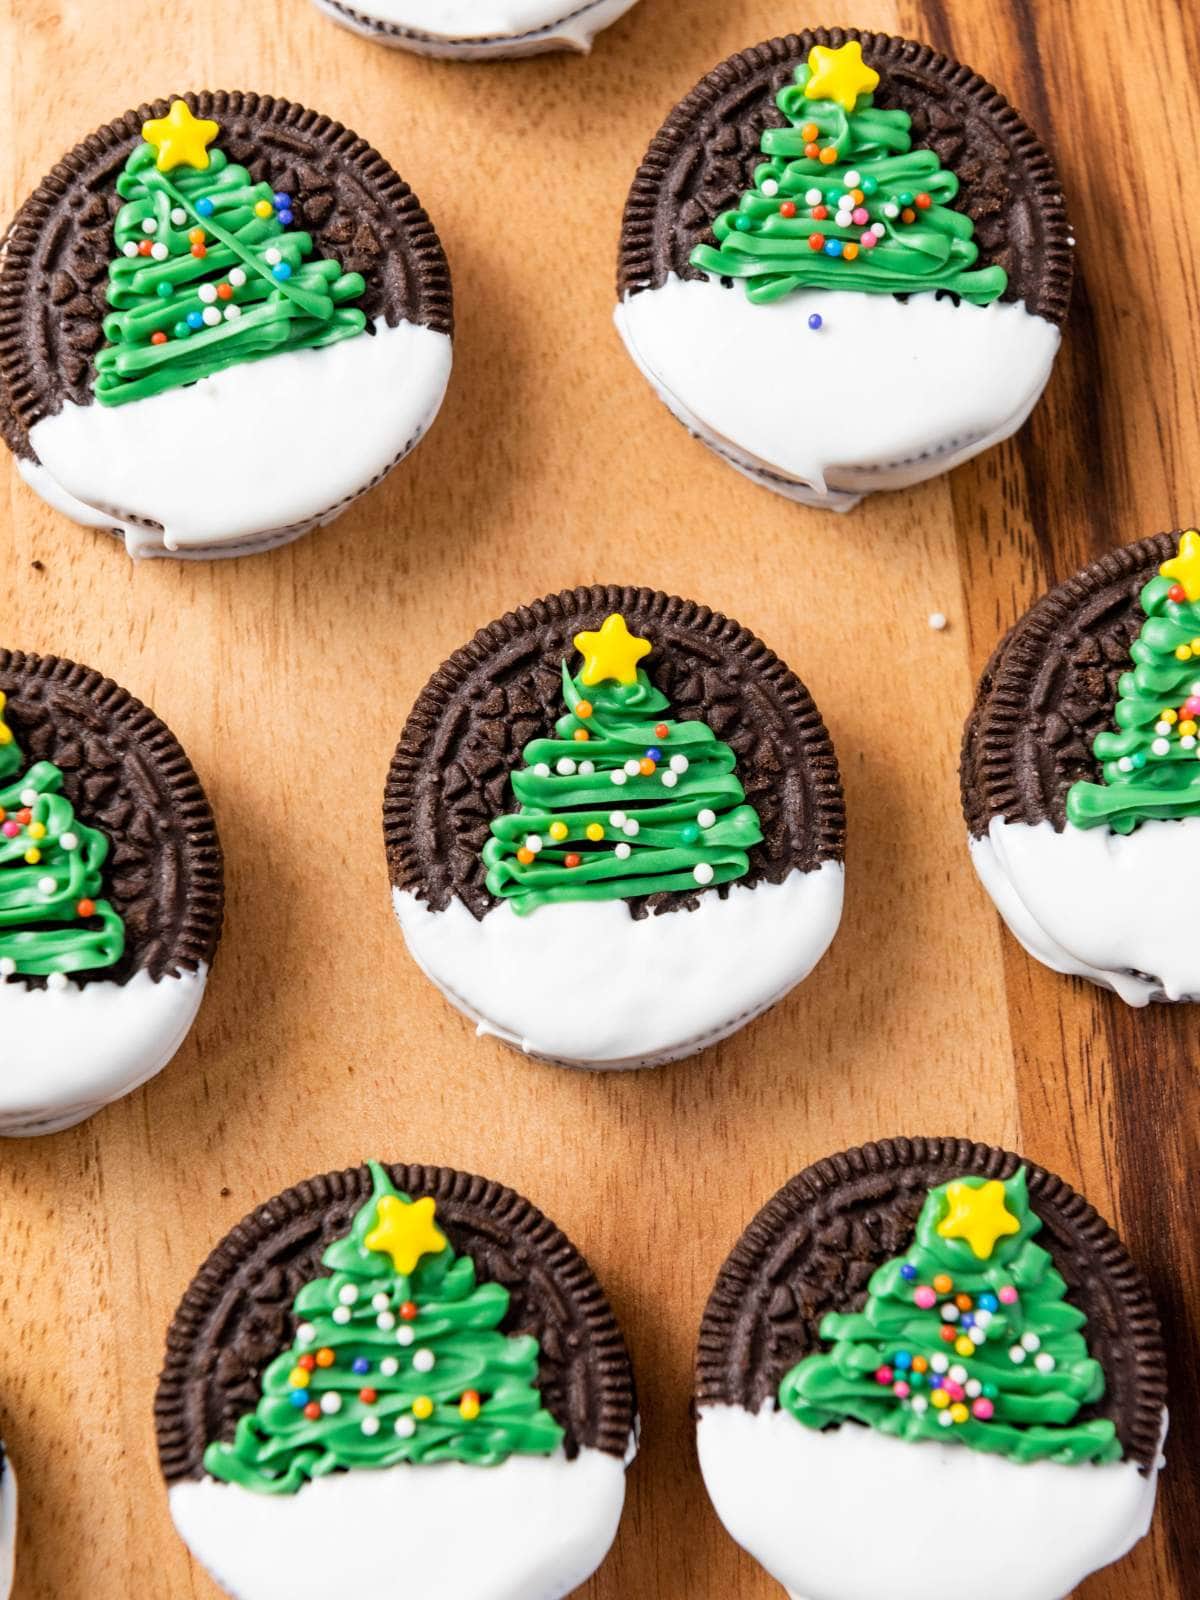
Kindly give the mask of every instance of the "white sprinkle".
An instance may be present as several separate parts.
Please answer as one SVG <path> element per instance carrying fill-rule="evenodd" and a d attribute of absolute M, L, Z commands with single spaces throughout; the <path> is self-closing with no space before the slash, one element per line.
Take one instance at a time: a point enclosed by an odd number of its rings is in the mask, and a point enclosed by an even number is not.
<path fill-rule="evenodd" d="M 716 820 L 716 814 L 711 808 L 702 808 L 697 815 L 697 822 L 700 827 L 704 828 L 708 828 L 714 825 Z"/>
<path fill-rule="evenodd" d="M 361 1430 L 363 1434 L 369 1437 L 375 1436 L 380 1430 L 381 1423 L 377 1415 L 368 1415 L 362 1419 L 361 1426 Z"/>
<path fill-rule="evenodd" d="M 141 224 L 143 233 L 149 235 L 153 235 L 157 230 L 157 221 L 153 218 L 145 218 Z"/>
<path fill-rule="evenodd" d="M 900 207 L 893 202 L 886 202 L 883 207 L 884 216 L 890 219 L 896 218 L 899 214 Z"/>
<path fill-rule="evenodd" d="M 930 1357 L 930 1366 L 933 1371 L 937 1373 L 942 1374 L 947 1371 L 949 1364 L 949 1357 L 940 1352 Z"/>
<path fill-rule="evenodd" d="M 306 1345 L 312 1343 L 316 1337 L 316 1329 L 312 1324 L 304 1323 L 299 1326 L 297 1330 L 297 1336 L 298 1342 Z"/>
<path fill-rule="evenodd" d="M 577 769 L 577 763 L 573 758 L 567 757 L 561 757 L 556 763 L 556 772 L 561 775 L 574 775 Z"/>
<path fill-rule="evenodd" d="M 383 1376 L 388 1377 L 394 1376 L 398 1373 L 399 1367 L 399 1362 L 397 1358 L 389 1356 L 382 1359 L 380 1363 L 380 1371 Z"/>
<path fill-rule="evenodd" d="M 49 896 L 54 894 L 57 886 L 54 876 L 45 876 L 39 879 L 38 888 L 43 895 Z"/>
<path fill-rule="evenodd" d="M 626 814 L 620 810 L 615 810 L 609 814 L 609 823 L 611 827 L 619 830 L 623 828 L 626 821 Z"/>
<path fill-rule="evenodd" d="M 987 1333 L 986 1326 L 980 1325 L 977 1320 L 975 1325 L 967 1331 L 968 1336 L 976 1346 L 986 1343 Z"/>
<path fill-rule="evenodd" d="M 594 774 L 595 770 L 595 765 L 593 761 L 585 759 L 579 762 L 578 771 L 580 775 L 590 776 Z"/>
<path fill-rule="evenodd" d="M 919 1415 L 924 1413 L 928 1408 L 928 1401 L 926 1397 L 920 1394 L 913 1396 L 910 1403 L 913 1411 Z"/>
<path fill-rule="evenodd" d="M 824 198 L 823 191 L 818 188 L 812 188 L 804 194 L 806 203 L 810 206 L 815 206 L 821 204 Z"/>
<path fill-rule="evenodd" d="M 835 221 L 838 226 L 847 228 L 851 226 L 853 220 L 852 215 L 849 211 L 838 211 L 835 216 Z"/>
<path fill-rule="evenodd" d="M 264 258 L 267 264 L 273 266 L 279 264 L 282 260 L 281 252 L 276 248 L 268 248 L 264 254 Z"/>
<path fill-rule="evenodd" d="M 959 1384 L 963 1384 L 967 1381 L 968 1375 L 966 1368 L 960 1364 L 956 1364 L 949 1368 L 947 1376 L 953 1381 Z"/>
<path fill-rule="evenodd" d="M 848 189 L 858 188 L 861 180 L 861 174 L 856 170 L 851 170 L 845 174 L 844 181 Z"/>
<path fill-rule="evenodd" d="M 671 788 L 675 787 L 678 782 L 678 774 L 670 769 L 666 769 L 661 774 L 661 780 L 664 787 Z"/>
<path fill-rule="evenodd" d="M 177 227 L 181 227 L 188 221 L 188 213 L 181 207 L 173 207 L 170 213 L 170 219 L 173 225 Z"/>
<path fill-rule="evenodd" d="M 211 304 L 215 302 L 217 298 L 217 293 L 216 286 L 210 283 L 206 283 L 200 285 L 197 291 L 198 296 L 202 303 Z"/>
<path fill-rule="evenodd" d="M 1190 750 L 1195 748 L 1197 743 L 1196 736 L 1192 735 L 1185 735 L 1180 740 L 1181 749 Z"/>
<path fill-rule="evenodd" d="M 970 1379 L 965 1386 L 965 1392 L 969 1398 L 976 1398 L 980 1396 L 982 1392 L 982 1385 L 979 1379 Z"/>
<path fill-rule="evenodd" d="M 39 797 L 38 790 L 31 788 L 27 788 L 21 792 L 21 801 L 23 806 L 30 807 L 36 804 Z"/>
<path fill-rule="evenodd" d="M 2 958 L 0 961 L 0 977 L 6 978 L 15 974 L 16 970 L 16 962 L 11 958 Z"/>
<path fill-rule="evenodd" d="M 535 765 L 533 769 L 535 775 L 542 778 L 547 778 L 550 774 L 550 769 L 547 763 L 542 762 Z"/>
<path fill-rule="evenodd" d="M 208 326 L 215 326 L 219 324 L 221 320 L 221 312 L 215 307 L 207 307 L 202 314 L 204 324 Z"/>
<path fill-rule="evenodd" d="M 1161 736 L 1169 735 L 1171 728 L 1171 724 L 1161 720 L 1154 725 L 1154 732 Z"/>
<path fill-rule="evenodd" d="M 380 1312 L 376 1319 L 376 1326 L 383 1331 L 391 1331 L 396 1325 L 396 1319 L 394 1314 L 389 1311 Z"/>
<path fill-rule="evenodd" d="M 341 1304 L 352 1306 L 357 1303 L 359 1296 L 359 1291 L 358 1287 L 352 1284 L 347 1284 L 340 1289 L 338 1297 Z"/>
<path fill-rule="evenodd" d="M 1054 1371 L 1056 1367 L 1056 1360 L 1050 1353 L 1042 1352 L 1037 1355 L 1035 1359 L 1035 1366 L 1038 1371 L 1044 1374 L 1048 1374 Z"/>
<path fill-rule="evenodd" d="M 628 859 L 631 854 L 631 846 L 627 843 L 621 842 L 616 845 L 614 849 L 614 853 L 617 858 L 623 860 Z"/>
<path fill-rule="evenodd" d="M 1014 1364 L 1020 1365 L 1026 1361 L 1026 1352 L 1019 1344 L 1011 1348 L 1009 1353 L 1010 1359 Z"/>
<path fill-rule="evenodd" d="M 624 771 L 631 776 L 637 776 L 640 772 L 640 761 L 635 758 L 631 758 L 624 763 Z"/>
<path fill-rule="evenodd" d="M 1161 756 L 1169 753 L 1170 749 L 1170 744 L 1168 739 L 1164 738 L 1157 738 L 1152 741 L 1151 750 L 1153 754 Z"/>
<path fill-rule="evenodd" d="M 714 868 L 710 863 L 700 862 L 693 868 L 693 876 L 696 882 L 703 886 L 709 884 L 714 876 Z"/>
<path fill-rule="evenodd" d="M 945 630 L 948 624 L 945 614 L 938 611 L 930 613 L 928 617 L 928 626 L 935 631 L 941 631 Z"/>
<path fill-rule="evenodd" d="M 240 267 L 236 267 L 231 269 L 227 276 L 230 284 L 235 287 L 243 286 L 247 280 L 247 276 L 245 270 Z"/>
<path fill-rule="evenodd" d="M 136 257 L 140 254 L 136 243 L 132 241 L 128 241 L 122 247 L 122 252 L 125 257 L 130 258 Z"/>
<path fill-rule="evenodd" d="M 169 255 L 169 249 L 166 244 L 159 242 L 153 245 L 151 251 L 151 257 L 155 260 L 161 261 L 167 259 Z"/>
<path fill-rule="evenodd" d="M 394 1431 L 399 1438 L 411 1438 L 415 1432 L 416 1426 L 414 1419 L 410 1416 L 400 1416 L 394 1424 Z"/>
<path fill-rule="evenodd" d="M 377 1311 L 381 1311 L 389 1309 L 390 1305 L 390 1298 L 386 1291 L 379 1291 L 372 1298 L 372 1308 Z"/>
<path fill-rule="evenodd" d="M 625 821 L 622 827 L 623 832 L 628 838 L 636 837 L 640 831 L 640 824 L 636 819 L 630 818 Z"/>
<path fill-rule="evenodd" d="M 352 1313 L 349 1308 L 344 1306 L 338 1306 L 333 1310 L 332 1317 L 333 1321 L 340 1325 L 344 1325 L 350 1322 Z"/>
<path fill-rule="evenodd" d="M 413 1369 L 424 1374 L 433 1370 L 436 1363 L 434 1353 L 427 1349 L 420 1349 L 413 1355 Z"/>
<path fill-rule="evenodd" d="M 772 178 L 763 179 L 761 186 L 762 193 L 769 198 L 772 198 L 778 194 L 779 188 L 778 181 Z"/>
<path fill-rule="evenodd" d="M 396 1342 L 400 1345 L 406 1347 L 412 1344 L 415 1338 L 415 1333 L 413 1328 L 406 1324 L 397 1328 L 396 1333 Z"/>
<path fill-rule="evenodd" d="M 627 776 L 624 770 L 619 768 L 614 770 L 610 774 L 611 781 L 614 785 L 621 786 L 627 782 Z"/>
<path fill-rule="evenodd" d="M 680 775 L 689 769 L 689 760 L 685 755 L 679 754 L 671 756 L 669 764 L 671 770 Z"/>
<path fill-rule="evenodd" d="M 540 836 L 533 834 L 525 836 L 524 847 L 535 854 L 543 848 L 543 841 Z"/>
<path fill-rule="evenodd" d="M 1040 1337 L 1036 1333 L 1028 1332 L 1021 1336 L 1021 1344 L 1024 1349 L 1029 1352 L 1035 1352 L 1039 1350 L 1041 1345 Z"/>
<path fill-rule="evenodd" d="M 871 226 L 869 231 L 877 238 L 881 238 L 885 236 L 886 230 L 885 225 L 880 222 L 874 222 Z"/>
<path fill-rule="evenodd" d="M 319 1403 L 321 1411 L 327 1415 L 335 1415 L 341 1411 L 343 1402 L 341 1395 L 335 1392 L 329 1392 L 322 1396 Z"/>
<path fill-rule="evenodd" d="M 65 990 L 68 986 L 68 979 L 66 974 L 61 972 L 56 972 L 49 975 L 47 982 L 49 989 L 59 991 Z"/>
<path fill-rule="evenodd" d="M 945 1303 L 940 1309 L 940 1314 L 943 1321 L 952 1323 L 958 1321 L 960 1314 L 958 1307 L 952 1303 Z"/>
<path fill-rule="evenodd" d="M 938 1415 L 938 1424 L 945 1429 L 953 1425 L 953 1419 L 948 1410 L 942 1410 Z"/>
<path fill-rule="evenodd" d="M 1122 757 L 1117 761 L 1118 769 L 1123 772 L 1129 772 L 1133 770 L 1133 763 L 1131 757 Z"/>
<path fill-rule="evenodd" d="M 1074 247 L 1076 243 L 1076 239 L 1073 235 L 1069 235 L 1067 239 L 1068 246 Z"/>
<path fill-rule="evenodd" d="M 985 1309 L 979 1309 L 974 1312 L 976 1326 L 985 1330 L 993 1318 L 993 1313 Z"/>

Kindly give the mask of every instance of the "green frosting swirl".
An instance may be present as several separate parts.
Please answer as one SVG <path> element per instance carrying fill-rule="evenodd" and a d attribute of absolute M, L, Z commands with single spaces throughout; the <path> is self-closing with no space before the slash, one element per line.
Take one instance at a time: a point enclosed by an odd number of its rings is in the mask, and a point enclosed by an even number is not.
<path fill-rule="evenodd" d="M 903 111 L 876 108 L 873 94 L 861 94 L 851 114 L 832 101 L 807 99 L 804 91 L 811 75 L 808 64 L 796 68 L 794 85 L 783 88 L 775 99 L 792 126 L 764 130 L 760 144 L 766 161 L 755 170 L 754 187 L 743 194 L 737 210 L 720 214 L 712 224 L 718 248 L 702 242 L 691 254 L 692 264 L 713 275 L 744 280 L 750 300 L 766 304 L 799 289 L 849 289 L 878 294 L 948 290 L 980 306 L 999 298 L 1007 286 L 1007 274 L 999 265 L 975 269 L 978 253 L 972 220 L 949 206 L 960 188 L 956 174 L 943 168 L 932 149 L 911 150 L 910 117 Z M 804 153 L 813 146 L 836 149 L 837 160 L 829 165 Z M 808 123 L 817 127 L 817 140 L 807 140 L 799 129 Z M 877 225 L 881 231 L 869 247 L 862 237 Z M 850 198 L 853 189 L 863 192 L 860 202 Z M 867 214 L 852 221 L 855 209 Z"/>
<path fill-rule="evenodd" d="M 102 871 L 109 845 L 102 833 L 79 822 L 70 801 L 61 793 L 63 773 L 51 762 L 37 761 L 12 783 L 4 782 L 24 767 L 24 756 L 6 723 L 0 718 L 0 978 L 16 975 L 65 975 L 111 966 L 121 959 L 125 946 L 124 923 L 102 893 Z"/>
<path fill-rule="evenodd" d="M 134 149 L 116 183 L 124 202 L 115 221 L 115 241 L 121 252 L 109 266 L 108 301 L 116 309 L 103 320 L 108 345 L 96 355 L 95 396 L 104 405 L 119 405 L 191 383 L 237 364 L 285 352 L 325 346 L 363 331 L 366 321 L 363 310 L 345 304 L 364 293 L 364 279 L 330 259 L 313 259 L 314 241 L 307 232 L 288 228 L 279 219 L 292 217 L 265 182 L 254 183 L 248 171 L 214 147 L 206 169 L 158 172 L 156 148 L 144 142 Z M 160 259 L 137 252 L 144 243 L 166 248 Z M 194 254 L 191 234 L 203 228 L 203 255 Z"/>
<path fill-rule="evenodd" d="M 483 1467 L 498 1465 L 514 1454 L 549 1455 L 561 1445 L 564 1431 L 542 1405 L 538 1389 L 539 1343 L 532 1335 L 509 1336 L 497 1331 L 511 1303 L 508 1291 L 498 1283 L 477 1283 L 474 1262 L 447 1245 L 437 1253 L 423 1255 L 410 1275 L 396 1271 L 388 1254 L 368 1247 L 366 1240 L 379 1223 L 379 1202 L 389 1196 L 408 1206 L 380 1164 L 372 1161 L 373 1195 L 358 1213 L 348 1237 L 333 1242 L 321 1258 L 332 1274 L 302 1286 L 292 1305 L 299 1322 L 295 1342 L 265 1369 L 258 1407 L 238 1420 L 233 1443 L 213 1442 L 205 1452 L 204 1465 L 213 1477 L 264 1494 L 294 1494 L 305 1482 L 340 1470 L 455 1461 Z"/>
<path fill-rule="evenodd" d="M 1046 1460 L 1070 1465 L 1119 1460 L 1123 1454 L 1111 1419 L 1076 1420 L 1080 1410 L 1103 1396 L 1106 1378 L 1084 1339 L 1085 1315 L 1066 1301 L 1066 1285 L 1047 1252 L 1032 1240 L 1043 1224 L 1029 1206 L 1024 1168 L 1004 1183 L 1006 1207 L 1020 1225 L 1016 1232 L 998 1239 L 988 1258 L 980 1260 L 963 1238 L 945 1238 L 937 1231 L 949 1209 L 946 1184 L 928 1192 L 910 1251 L 875 1270 L 862 1312 L 828 1314 L 819 1334 L 834 1345 L 830 1351 L 806 1357 L 783 1378 L 779 1403 L 803 1425 L 818 1429 L 851 1420 L 908 1441 L 936 1439 L 1026 1462 Z M 982 1336 L 966 1356 L 941 1334 L 946 1326 L 965 1345 Z M 983 1178 L 959 1180 L 970 1189 L 983 1187 Z M 936 1289 L 936 1303 L 927 1306 L 936 1278 L 945 1275 Z M 960 1294 L 972 1302 L 968 1311 L 954 1304 Z"/>
<path fill-rule="evenodd" d="M 758 819 L 735 772 L 735 753 L 703 722 L 665 719 L 669 703 L 639 667 L 635 684 L 608 681 L 588 688 L 562 664 L 562 682 L 568 713 L 556 722 L 554 738 L 535 738 L 521 753 L 525 765 L 510 780 L 520 809 L 495 819 L 482 853 L 488 890 L 523 915 L 544 904 L 629 898 L 672 890 L 694 890 L 737 880 L 749 871 L 749 849 L 763 838 Z"/>
<path fill-rule="evenodd" d="M 1106 822 L 1115 833 L 1128 834 L 1144 819 L 1175 819 L 1200 814 L 1200 747 L 1197 742 L 1197 724 L 1200 720 L 1200 602 L 1170 599 L 1173 583 L 1158 575 L 1143 587 L 1139 600 L 1147 619 L 1129 651 L 1134 668 L 1120 676 L 1114 718 L 1119 732 L 1103 731 L 1094 739 L 1093 752 L 1102 765 L 1102 783 L 1079 781 L 1067 793 L 1066 814 L 1069 823 L 1083 830 Z"/>

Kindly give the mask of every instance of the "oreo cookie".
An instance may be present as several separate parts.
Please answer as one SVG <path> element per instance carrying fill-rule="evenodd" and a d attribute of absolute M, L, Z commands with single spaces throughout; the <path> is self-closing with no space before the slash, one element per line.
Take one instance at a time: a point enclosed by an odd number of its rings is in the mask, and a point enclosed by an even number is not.
<path fill-rule="evenodd" d="M 1040 599 L 1002 640 L 985 669 L 964 736 L 961 769 L 962 797 L 974 866 L 1012 932 L 1031 955 L 1053 969 L 1111 988 L 1130 1004 L 1200 999 L 1200 957 L 1187 909 L 1190 843 L 1200 835 L 1200 536 L 1193 530 L 1157 535 L 1106 555 Z"/>
<path fill-rule="evenodd" d="M 0 650 L 0 1066 L 0 1135 L 46 1133 L 76 1124 L 156 1074 L 177 1052 L 199 1009 L 222 926 L 223 859 L 211 810 L 190 762 L 169 729 L 145 706 L 100 673 L 63 659 Z"/>
<path fill-rule="evenodd" d="M 7 229 L 0 272 L 0 427 L 28 483 L 52 505 L 81 523 L 121 534 L 131 555 L 231 556 L 272 547 L 331 519 L 390 470 L 424 434 L 439 409 L 451 365 L 452 301 L 448 269 L 437 234 L 413 193 L 375 149 L 340 124 L 285 99 L 218 90 L 142 105 L 86 138 L 47 175 Z"/>
<path fill-rule="evenodd" d="M 645 588 L 595 585 L 544 597 L 487 625 L 435 673 L 408 718 L 390 769 L 384 805 L 385 836 L 395 909 L 413 958 L 478 1029 L 536 1056 L 570 1066 L 631 1067 L 678 1059 L 728 1035 L 777 1001 L 812 970 L 834 937 L 842 906 L 845 818 L 836 756 L 812 698 L 797 677 L 748 629 L 705 606 Z"/>
<path fill-rule="evenodd" d="M 190 1285 L 172 1323 L 155 1406 L 160 1462 L 177 1528 L 197 1558 L 236 1600 L 323 1600 L 335 1592 L 393 1592 L 401 1571 L 404 1590 L 431 1600 L 506 1600 L 521 1594 L 555 1600 L 575 1590 L 605 1558 L 622 1513 L 625 1472 L 635 1450 L 636 1404 L 631 1367 L 617 1322 L 590 1268 L 562 1233 L 529 1202 L 493 1181 L 444 1168 L 372 1164 L 303 1182 L 255 1210 L 219 1244 Z"/>
<path fill-rule="evenodd" d="M 615 322 L 632 357 L 676 417 L 707 445 L 752 480 L 806 504 L 846 511 L 872 490 L 907 487 L 947 470 L 1014 433 L 1028 415 L 1049 377 L 1070 300 L 1073 242 L 1058 178 L 1042 144 L 998 91 L 976 73 L 922 44 L 880 33 L 834 27 L 776 38 L 730 57 L 706 76 L 671 112 L 650 145 L 627 199 L 620 241 Z"/>
<path fill-rule="evenodd" d="M 1147 1286 L 1112 1230 L 1067 1183 L 1011 1152 L 955 1138 L 882 1140 L 817 1163 L 790 1180 L 751 1222 L 722 1269 L 703 1316 L 696 1367 L 697 1446 L 708 1492 L 727 1530 L 795 1597 L 821 1595 L 824 1600 L 953 1600 L 969 1571 L 972 1591 L 1024 1600 L 1059 1600 L 1089 1573 L 1118 1559 L 1145 1533 L 1151 1521 L 1166 1418 L 1166 1379 L 1161 1331 Z"/>
<path fill-rule="evenodd" d="M 497 0 L 481 6 L 477 0 L 358 0 L 353 6 L 341 0 L 314 0 L 319 9 L 344 26 L 376 41 L 424 55 L 477 61 L 526 56 L 564 50 L 587 54 L 596 35 L 631 9 L 636 0 Z"/>

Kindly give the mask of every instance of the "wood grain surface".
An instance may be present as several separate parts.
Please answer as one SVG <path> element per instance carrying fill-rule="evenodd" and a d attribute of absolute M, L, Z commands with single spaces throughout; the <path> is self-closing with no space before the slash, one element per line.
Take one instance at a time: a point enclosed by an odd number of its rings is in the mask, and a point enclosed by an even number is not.
<path fill-rule="evenodd" d="M 172 1066 L 151 1085 L 71 1133 L 0 1149 L 0 1424 L 22 1473 L 18 1600 L 213 1600 L 216 1592 L 173 1534 L 156 1468 L 151 1403 L 165 1327 L 182 1289 L 213 1242 L 258 1201 L 306 1175 L 374 1155 L 472 1168 L 519 1187 L 569 1231 L 602 1277 L 631 1341 L 641 1389 L 644 1441 L 616 1549 L 582 1594 L 590 1600 L 771 1600 L 780 1592 L 722 1533 L 695 1470 L 688 1407 L 693 1341 L 709 1284 L 750 1213 L 798 1167 L 850 1143 L 899 1132 L 961 1133 L 1017 1147 L 1081 1187 L 1117 1224 L 1150 1275 L 1167 1323 L 1174 1389 L 1171 1457 L 1152 1538 L 1079 1592 L 1089 1600 L 1184 1600 L 1200 1567 L 1196 1342 L 1200 1268 L 1194 1237 L 1200 1103 L 1194 1007 L 1140 1012 L 1031 963 L 1002 930 L 969 865 L 957 798 L 956 749 L 976 676 L 998 635 L 1043 588 L 1111 545 L 1195 519 L 1200 410 L 1194 349 L 1200 290 L 1185 208 L 1197 171 L 1196 10 L 1161 0 L 868 0 L 818 16 L 756 0 L 646 0 L 599 41 L 594 56 L 478 66 L 425 62 L 338 31 L 302 0 L 0 0 L 5 133 L 0 150 L 0 209 L 6 215 L 81 134 L 143 99 L 188 87 L 253 88 L 292 96 L 353 126 L 389 158 L 429 207 L 450 256 L 458 309 L 455 374 L 441 419 L 410 461 L 330 528 L 272 555 L 205 565 L 129 562 L 117 544 L 54 515 L 2 464 L 3 643 L 68 654 L 108 672 L 157 709 L 185 743 L 214 801 L 228 860 L 226 935 L 197 1027 Z M 429 672 L 482 622 L 544 591 L 591 580 L 649 583 L 710 603 L 756 629 L 809 683 L 840 751 L 850 824 L 847 914 L 834 948 L 810 981 L 764 1019 L 698 1060 L 643 1074 L 596 1077 L 528 1063 L 472 1033 L 409 962 L 390 912 L 379 819 L 384 773 L 406 711 Z M 729 51 L 813 21 L 879 27 L 927 39 L 994 79 L 1056 152 L 1080 241 L 1074 307 L 1048 395 L 1018 439 L 916 491 L 872 499 L 845 519 L 796 507 L 743 481 L 674 424 L 627 360 L 610 323 L 621 202 L 644 147 L 669 105 Z"/>

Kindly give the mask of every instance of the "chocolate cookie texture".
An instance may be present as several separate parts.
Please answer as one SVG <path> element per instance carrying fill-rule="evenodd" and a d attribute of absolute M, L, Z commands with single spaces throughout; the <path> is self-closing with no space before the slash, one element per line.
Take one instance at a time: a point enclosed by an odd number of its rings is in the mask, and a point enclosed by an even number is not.
<path fill-rule="evenodd" d="M 573 5 L 567 0 L 496 0 L 485 6 L 474 0 L 361 0 L 354 6 L 339 0 L 314 0 L 319 9 L 344 26 L 382 43 L 424 55 L 478 61 L 527 56 L 554 51 L 588 52 L 596 35 L 631 9 L 636 0 L 595 0 Z"/>
<path fill-rule="evenodd" d="M 179 1531 L 216 1578 L 242 1600 L 328 1595 L 346 1575 L 384 1587 L 400 1553 L 408 1581 L 432 1600 L 488 1600 L 534 1592 L 553 1600 L 578 1586 L 604 1557 L 619 1519 L 636 1420 L 632 1372 L 619 1329 L 593 1273 L 562 1233 L 526 1200 L 494 1182 L 447 1169 L 373 1164 L 300 1183 L 252 1213 L 218 1246 L 188 1289 L 170 1330 L 156 1405 L 160 1458 Z"/>
<path fill-rule="evenodd" d="M 537 1055 L 571 1064 L 636 1066 L 691 1053 L 750 1019 L 807 974 L 834 936 L 841 904 L 844 811 L 835 755 L 812 699 L 795 675 L 747 629 L 706 607 L 647 589 L 597 585 L 546 597 L 485 627 L 434 675 L 409 716 L 388 777 L 383 821 L 395 906 L 413 956 L 453 1002 L 486 1030 Z M 560 981 L 575 998 L 564 1007 Z"/>
<path fill-rule="evenodd" d="M 328 517 L 385 473 L 414 444 L 437 410 L 449 370 L 452 303 L 448 269 L 436 232 L 412 192 L 376 151 L 342 125 L 292 102 L 255 93 L 218 91 L 147 104 L 97 131 L 64 157 L 26 202 L 8 229 L 0 278 L 0 419 L 25 476 L 43 496 L 78 520 L 124 533 L 132 554 L 233 554 L 277 543 Z M 192 512 L 173 496 L 172 482 L 194 484 L 197 461 L 220 461 Z M 287 473 L 260 471 L 267 456 L 287 465 Z"/>
<path fill-rule="evenodd" d="M 1200 812 L 1200 765 L 1194 756 L 1200 670 L 1192 670 L 1192 640 L 1200 636 L 1200 577 L 1194 576 L 1193 531 L 1151 537 L 1106 555 L 1040 599 L 999 644 L 985 670 L 964 734 L 961 768 L 962 797 L 973 862 L 1011 931 L 1044 964 L 1113 989 L 1132 1005 L 1200 996 L 1200 970 L 1179 894 Z M 1186 586 L 1170 574 L 1181 561 L 1189 578 Z"/>
<path fill-rule="evenodd" d="M 212 813 L 196 774 L 171 731 L 139 701 L 94 670 L 60 659 L 0 650 L 0 900 L 4 907 L 0 936 L 0 1055 L 9 1065 L 0 1097 L 0 1133 L 48 1132 L 83 1119 L 158 1071 L 176 1051 L 199 1007 L 224 915 L 222 858 Z"/>
<path fill-rule="evenodd" d="M 1165 1422 L 1165 1369 L 1160 1327 L 1147 1287 L 1117 1238 L 1086 1201 L 1061 1180 L 1011 1153 L 960 1139 L 883 1140 L 815 1164 L 788 1183 L 753 1220 L 721 1271 L 702 1322 L 696 1372 L 700 1459 L 710 1494 L 729 1531 L 793 1594 L 859 1600 L 887 1591 L 903 1600 L 949 1600 L 968 1560 L 980 1593 L 1057 1600 L 1091 1571 L 1119 1558 L 1149 1527 Z M 861 1508 L 868 1507 L 875 1536 L 850 1565 L 844 1555 Z"/>
<path fill-rule="evenodd" d="M 1071 295 L 1073 243 L 1059 184 L 1047 151 L 997 90 L 971 70 L 917 42 L 854 29 L 817 29 L 768 41 L 722 62 L 672 111 L 647 151 L 627 199 L 619 252 L 617 325 L 635 360 L 676 415 L 709 446 L 757 481 L 805 502 L 846 509 L 873 488 L 903 487 L 947 469 L 1013 432 L 1029 413 L 1048 376 Z M 774 400 L 783 370 L 802 370 L 809 403 L 781 409 Z"/>

